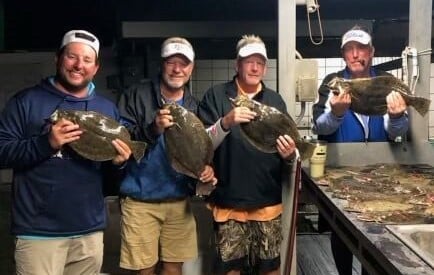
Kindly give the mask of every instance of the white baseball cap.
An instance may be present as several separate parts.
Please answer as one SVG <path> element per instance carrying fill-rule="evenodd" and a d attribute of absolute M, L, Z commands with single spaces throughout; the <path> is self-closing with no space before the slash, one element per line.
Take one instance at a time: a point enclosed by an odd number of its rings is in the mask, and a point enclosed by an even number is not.
<path fill-rule="evenodd" d="M 266 49 L 264 44 L 262 43 L 249 43 L 251 44 L 247 44 L 239 49 L 238 54 L 238 56 L 243 58 L 254 54 L 259 54 L 265 58 L 265 60 L 268 60 Z"/>
<path fill-rule="evenodd" d="M 190 62 L 194 61 L 195 56 L 193 48 L 189 45 L 184 43 L 177 42 L 173 42 L 165 45 L 161 50 L 161 56 L 162 58 L 166 58 L 176 54 L 180 54 L 185 56 Z"/>
<path fill-rule="evenodd" d="M 83 43 L 91 47 L 95 50 L 96 54 L 97 58 L 98 57 L 99 49 L 99 41 L 96 36 L 87 31 L 83 30 L 71 30 L 66 33 L 63 37 L 62 42 L 60 48 L 62 48 L 68 44 L 70 43 L 77 42 Z"/>
<path fill-rule="evenodd" d="M 345 46 L 348 42 L 353 41 L 366 45 L 372 45 L 372 40 L 370 35 L 366 32 L 362 30 L 351 30 L 349 31 L 348 31 L 342 36 L 341 49 Z"/>

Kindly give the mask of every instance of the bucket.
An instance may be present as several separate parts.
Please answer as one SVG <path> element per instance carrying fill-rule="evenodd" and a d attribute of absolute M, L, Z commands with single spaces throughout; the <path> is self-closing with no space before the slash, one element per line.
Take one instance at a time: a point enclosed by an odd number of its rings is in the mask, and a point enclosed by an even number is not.
<path fill-rule="evenodd" d="M 312 140 L 311 143 L 315 145 L 315 148 L 313 153 L 310 159 L 309 158 L 310 168 L 310 176 L 313 178 L 319 178 L 323 176 L 324 176 L 325 165 L 326 161 L 327 151 L 327 141 L 319 140 Z"/>

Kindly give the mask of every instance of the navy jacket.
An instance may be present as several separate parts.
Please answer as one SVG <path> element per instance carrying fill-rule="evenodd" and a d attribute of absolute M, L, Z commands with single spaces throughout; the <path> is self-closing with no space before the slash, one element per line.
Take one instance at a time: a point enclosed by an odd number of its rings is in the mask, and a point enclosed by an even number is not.
<path fill-rule="evenodd" d="M 13 168 L 12 233 L 16 235 L 54 236 L 72 236 L 102 230 L 106 224 L 106 215 L 102 190 L 102 170 L 106 163 L 95 162 L 81 158 L 66 146 L 58 153 L 49 146 L 48 135 L 50 128 L 50 124 L 47 120 L 56 109 L 83 110 L 90 110 L 99 112 L 118 120 L 119 116 L 115 105 L 109 100 L 93 94 L 83 99 L 79 99 L 58 91 L 51 83 L 49 79 L 44 79 L 40 84 L 17 93 L 7 104 L 0 117 L 0 165 L 4 167 Z"/>
<path fill-rule="evenodd" d="M 183 199 L 192 194 L 194 185 L 196 180 L 175 171 L 172 167 L 166 153 L 164 139 L 164 135 L 156 134 L 154 128 L 154 122 L 157 111 L 163 107 L 163 100 L 160 91 L 160 81 L 159 78 L 152 81 L 145 81 L 131 87 L 121 95 L 118 105 L 122 120 L 124 124 L 129 130 L 133 139 L 148 142 L 147 152 L 138 164 L 136 161 L 130 161 L 126 168 L 126 174 L 120 185 L 120 194 L 143 201 L 154 202 L 164 201 L 178 199 Z M 197 113 L 197 101 L 186 87 L 184 93 L 182 106 L 192 112 Z"/>
<path fill-rule="evenodd" d="M 264 153 L 256 149 L 242 136 L 239 125 L 230 128 L 230 132 L 215 151 L 214 158 L 214 167 L 216 176 L 219 180 L 215 190 L 211 194 L 209 200 L 220 207 L 243 209 L 254 209 L 274 205 L 281 203 L 282 181 L 282 174 L 285 165 L 278 153 Z M 235 80 L 225 83 L 216 85 L 210 88 L 205 94 L 199 105 L 198 112 L 199 116 L 207 127 L 212 125 L 221 117 L 227 114 L 233 107 L 229 98 L 235 98 L 237 95 L 237 88 Z M 276 108 L 280 111 L 286 113 L 286 106 L 281 96 L 276 92 L 269 89 L 263 84 L 262 89 L 253 99 L 262 103 Z"/>

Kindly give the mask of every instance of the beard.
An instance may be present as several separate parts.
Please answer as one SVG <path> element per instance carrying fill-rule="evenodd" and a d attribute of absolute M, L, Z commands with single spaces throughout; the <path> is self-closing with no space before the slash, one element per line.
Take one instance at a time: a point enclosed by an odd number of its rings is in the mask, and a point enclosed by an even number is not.
<path fill-rule="evenodd" d="M 89 84 L 91 81 L 86 79 L 80 83 L 78 84 L 71 83 L 66 76 L 58 71 L 56 74 L 55 78 L 58 83 L 66 90 L 71 93 L 74 93 L 79 92 L 86 88 Z"/>
<path fill-rule="evenodd" d="M 179 79 L 173 80 L 166 76 L 163 76 L 162 78 L 163 82 L 168 90 L 176 90 L 180 89 L 184 87 L 188 81 L 184 81 L 183 79 Z"/>

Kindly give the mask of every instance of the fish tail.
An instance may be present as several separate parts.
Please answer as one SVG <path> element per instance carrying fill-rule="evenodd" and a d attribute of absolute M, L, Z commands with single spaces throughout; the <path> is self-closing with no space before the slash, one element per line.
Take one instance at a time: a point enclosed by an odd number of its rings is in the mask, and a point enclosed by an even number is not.
<path fill-rule="evenodd" d="M 300 153 L 301 160 L 303 160 L 311 158 L 313 154 L 316 147 L 314 144 L 307 142 L 303 141 L 299 143 L 298 142 L 297 147 Z"/>
<path fill-rule="evenodd" d="M 418 97 L 413 99 L 410 105 L 414 107 L 415 109 L 420 115 L 425 116 L 429 109 L 431 101 L 432 100 L 428 99 L 422 97 Z"/>
<path fill-rule="evenodd" d="M 135 160 L 138 162 L 143 158 L 145 151 L 147 147 L 147 143 L 138 141 L 131 141 L 131 146 L 132 154 Z"/>

